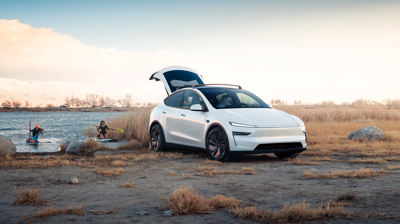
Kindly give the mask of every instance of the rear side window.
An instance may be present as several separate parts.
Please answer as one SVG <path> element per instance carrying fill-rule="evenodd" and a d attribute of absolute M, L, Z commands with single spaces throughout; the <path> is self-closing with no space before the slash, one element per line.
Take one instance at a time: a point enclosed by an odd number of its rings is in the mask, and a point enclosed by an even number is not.
<path fill-rule="evenodd" d="M 183 97 L 183 99 L 182 103 L 181 108 L 186 109 L 190 109 L 191 106 L 196 104 L 200 104 L 204 109 L 204 103 L 202 99 L 196 92 L 188 90 L 189 91 L 184 91 L 185 93 Z"/>
<path fill-rule="evenodd" d="M 183 91 L 181 91 L 171 95 L 164 100 L 164 103 L 168 106 L 178 108 L 180 107 L 183 94 Z"/>

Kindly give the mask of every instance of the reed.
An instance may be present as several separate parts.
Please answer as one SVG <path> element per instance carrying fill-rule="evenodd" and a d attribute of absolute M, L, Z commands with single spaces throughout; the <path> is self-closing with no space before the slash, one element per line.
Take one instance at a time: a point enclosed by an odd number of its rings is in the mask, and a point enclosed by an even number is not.
<path fill-rule="evenodd" d="M 22 187 L 19 191 L 16 187 L 17 196 L 12 200 L 14 203 L 14 205 L 34 205 L 38 206 L 47 204 L 46 203 L 46 200 L 43 200 L 42 196 L 38 189 L 29 188 L 25 189 L 22 189 Z"/>
<path fill-rule="evenodd" d="M 384 108 L 380 106 L 368 106 L 352 107 L 340 105 L 325 106 L 305 105 L 277 105 L 273 108 L 284 111 L 290 114 L 297 116 L 305 122 L 337 122 L 356 121 L 361 120 L 365 121 L 368 120 L 391 121 L 400 121 L 400 115 L 395 111 L 391 111 Z"/>

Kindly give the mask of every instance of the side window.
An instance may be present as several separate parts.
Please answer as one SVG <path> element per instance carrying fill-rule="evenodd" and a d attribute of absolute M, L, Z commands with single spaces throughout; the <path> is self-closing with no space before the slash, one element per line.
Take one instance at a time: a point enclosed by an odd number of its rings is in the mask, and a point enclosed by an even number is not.
<path fill-rule="evenodd" d="M 191 106 L 195 104 L 200 104 L 204 109 L 204 103 L 201 98 L 196 92 L 192 91 L 185 91 L 185 94 L 184 94 L 181 108 L 186 109 L 190 109 Z"/>
<path fill-rule="evenodd" d="M 183 91 L 179 91 L 181 92 L 178 92 L 174 94 L 173 94 L 164 100 L 164 102 L 167 106 L 179 108 L 180 107 L 183 94 Z"/>

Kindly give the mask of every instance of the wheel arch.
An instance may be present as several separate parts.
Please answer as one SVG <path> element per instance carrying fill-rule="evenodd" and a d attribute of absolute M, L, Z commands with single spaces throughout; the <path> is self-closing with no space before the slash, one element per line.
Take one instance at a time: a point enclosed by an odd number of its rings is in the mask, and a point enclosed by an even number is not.
<path fill-rule="evenodd" d="M 207 148 L 207 139 L 208 135 L 212 129 L 216 128 L 217 127 L 221 128 L 225 133 L 228 137 L 228 134 L 226 130 L 223 126 L 222 124 L 215 122 L 211 124 L 210 124 L 208 128 L 207 129 L 204 142 L 205 144 L 205 148 Z"/>
<path fill-rule="evenodd" d="M 160 124 L 161 130 L 163 133 L 164 135 L 163 127 L 161 123 L 157 120 L 154 120 L 151 124 L 148 130 L 148 134 L 150 138 L 151 134 L 151 130 L 154 126 L 158 124 L 159 126 Z"/>

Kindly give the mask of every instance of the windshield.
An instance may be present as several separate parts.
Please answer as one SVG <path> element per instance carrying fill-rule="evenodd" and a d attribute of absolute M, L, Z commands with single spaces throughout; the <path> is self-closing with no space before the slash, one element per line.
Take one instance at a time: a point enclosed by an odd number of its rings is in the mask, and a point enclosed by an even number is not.
<path fill-rule="evenodd" d="M 238 108 L 271 108 L 254 94 L 248 91 L 240 89 L 222 88 L 200 88 L 199 90 L 204 94 L 213 107 L 217 109 Z"/>
<path fill-rule="evenodd" d="M 198 85 L 203 83 L 199 76 L 195 73 L 187 71 L 179 70 L 173 70 L 164 73 L 164 76 L 170 88 L 171 92 L 175 92 L 176 91 L 178 87 L 189 86 Z"/>

